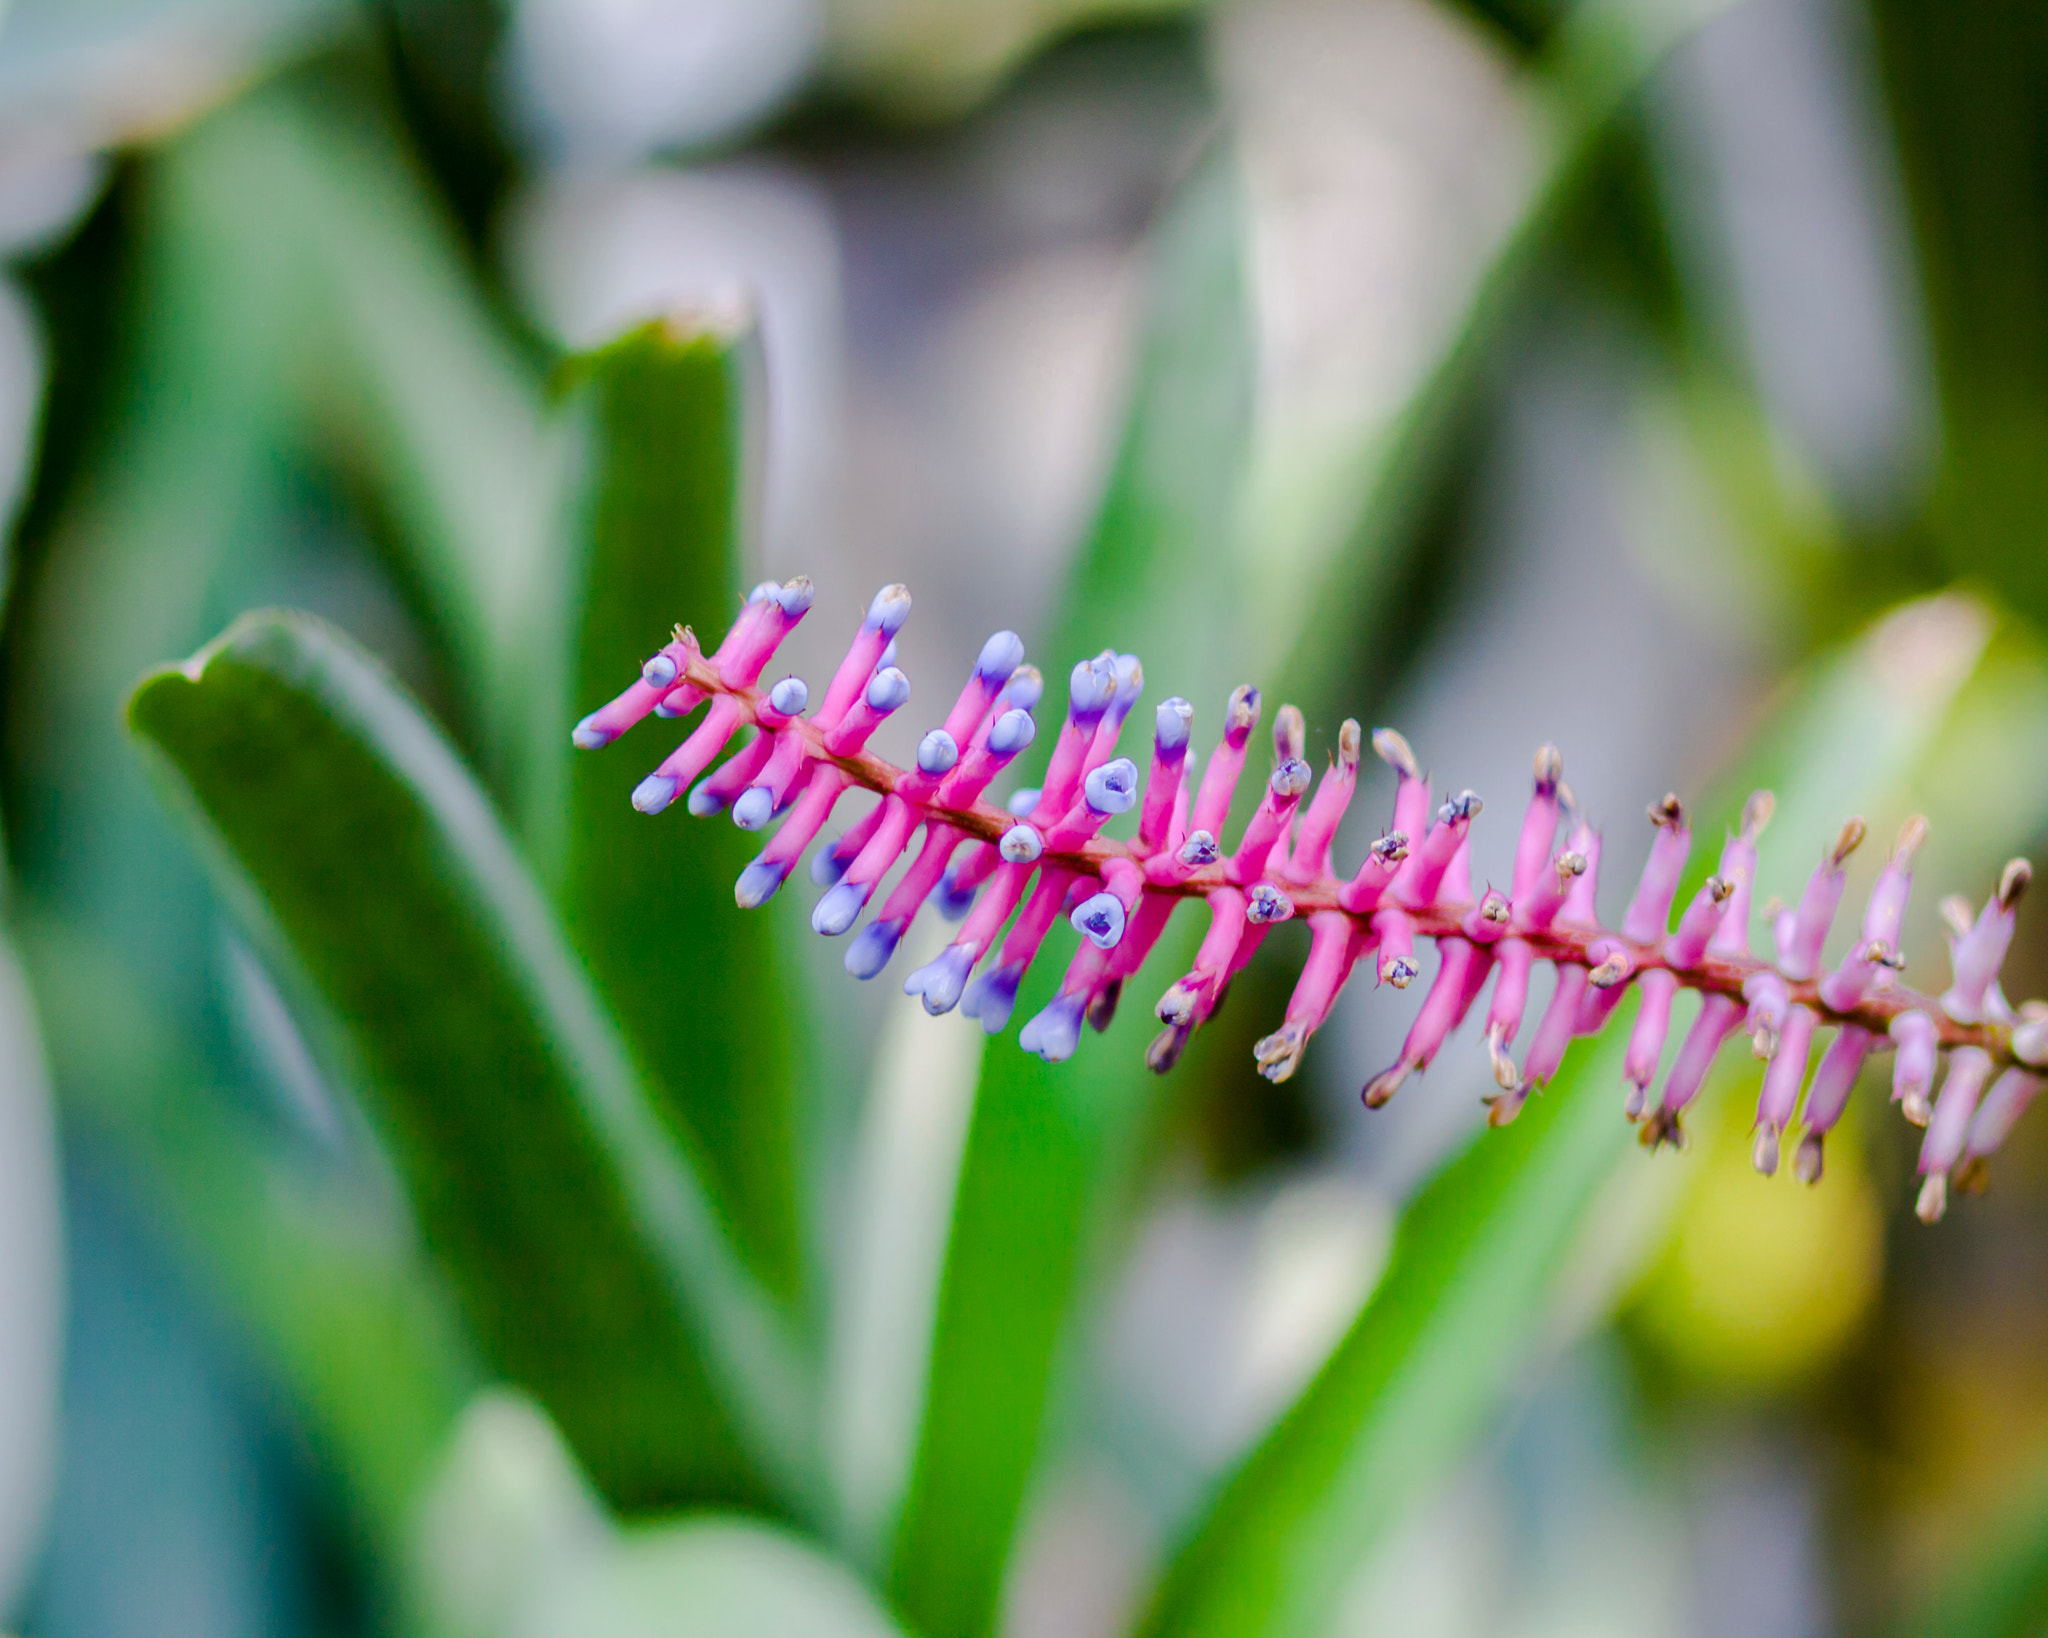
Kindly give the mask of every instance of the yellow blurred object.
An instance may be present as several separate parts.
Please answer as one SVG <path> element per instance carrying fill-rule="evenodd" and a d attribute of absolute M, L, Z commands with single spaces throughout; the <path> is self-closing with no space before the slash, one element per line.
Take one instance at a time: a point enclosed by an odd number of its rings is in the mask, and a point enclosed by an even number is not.
<path fill-rule="evenodd" d="M 1883 1258 L 1881 1211 L 1851 1122 L 1829 1133 L 1824 1180 L 1810 1189 L 1797 1183 L 1786 1166 L 1767 1179 L 1753 1170 L 1749 1129 L 1761 1076 L 1753 1071 L 1716 1088 L 1707 1118 L 1697 1120 L 1691 1153 L 1667 1159 L 1694 1172 L 1670 1225 L 1668 1240 L 1633 1295 L 1628 1319 L 1641 1339 L 1670 1365 L 1691 1378 L 1724 1390 L 1760 1394 L 1796 1384 L 1832 1362 L 1853 1336 L 1878 1291 Z"/>

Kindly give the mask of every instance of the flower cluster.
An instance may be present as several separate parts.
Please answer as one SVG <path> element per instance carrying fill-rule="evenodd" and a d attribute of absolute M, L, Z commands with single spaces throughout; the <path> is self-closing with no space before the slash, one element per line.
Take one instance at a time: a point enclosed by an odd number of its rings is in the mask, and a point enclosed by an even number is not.
<path fill-rule="evenodd" d="M 1382 728 L 1371 745 L 1399 776 L 1392 823 L 1348 878 L 1333 871 L 1330 848 L 1354 791 L 1364 735 L 1348 720 L 1320 782 L 1304 760 L 1304 719 L 1291 705 L 1275 713 L 1273 771 L 1234 849 L 1221 839 L 1262 708 L 1257 689 L 1241 686 L 1228 700 L 1221 740 L 1196 779 L 1192 706 L 1176 697 L 1158 706 L 1148 775 L 1115 751 L 1144 679 L 1136 658 L 1107 651 L 1072 668 L 1066 713 L 1041 784 L 994 807 L 983 793 L 1034 740 L 1043 681 L 1014 632 L 991 636 L 946 720 L 921 738 L 912 770 L 867 752 L 866 741 L 911 695 L 893 642 L 912 605 L 901 585 L 880 591 L 817 708 L 798 677 L 758 686 L 779 645 L 814 601 L 809 580 L 758 586 L 715 653 L 680 626 L 628 689 L 575 727 L 578 747 L 603 747 L 648 714 L 675 718 L 707 706 L 702 722 L 632 793 L 639 811 L 658 814 L 683 793 L 697 816 L 727 811 L 747 831 L 783 823 L 736 883 L 738 904 L 758 908 L 780 888 L 849 789 L 879 794 L 874 809 L 812 857 L 816 931 L 848 934 L 901 859 L 909 863 L 848 947 L 846 967 L 863 980 L 881 973 L 928 899 L 961 928 L 951 943 L 903 984 L 933 1016 L 958 1008 L 994 1034 L 1006 1027 L 1024 976 L 1061 916 L 1082 936 L 1055 997 L 1022 1027 L 1021 1045 L 1056 1063 L 1075 1051 L 1084 1021 L 1101 1031 L 1182 901 L 1201 899 L 1210 918 L 1194 964 L 1160 998 L 1150 1066 L 1167 1071 L 1275 924 L 1300 916 L 1310 927 L 1309 955 L 1280 1027 L 1255 1047 L 1261 1073 L 1285 1081 L 1360 961 L 1397 989 L 1419 978 L 1418 940 L 1436 944 L 1437 970 L 1396 1062 L 1366 1083 L 1363 1102 L 1376 1108 L 1431 1062 L 1494 979 L 1482 1032 L 1497 1086 L 1490 1120 L 1503 1125 L 1556 1073 L 1571 1039 L 1601 1031 L 1630 987 L 1641 995 L 1625 1056 L 1626 1112 L 1649 1146 L 1683 1141 L 1683 1118 L 1728 1037 L 1743 1031 L 1766 1066 L 1756 1118 L 1755 1167 L 1770 1175 L 1797 1121 L 1796 1176 L 1819 1180 L 1826 1141 L 1869 1054 L 1894 1049 L 1893 1099 L 1925 1130 L 1919 1215 L 1938 1219 L 1951 1186 L 1971 1186 L 2048 1073 L 2048 1004 L 2010 1007 L 1996 981 L 2031 870 L 2015 859 L 1980 913 L 1946 900 L 1954 982 L 1936 999 L 1900 985 L 1900 929 L 1924 820 L 1905 825 L 1875 886 L 1848 958 L 1827 972 L 1820 961 L 1865 824 L 1848 820 L 1795 906 L 1763 906 L 1777 957 L 1765 962 L 1749 950 L 1757 842 L 1774 806 L 1768 791 L 1753 795 L 1711 874 L 1671 922 L 1693 836 L 1677 796 L 1652 805 L 1653 849 L 1618 930 L 1602 926 L 1594 904 L 1602 838 L 1578 815 L 1554 747 L 1538 751 L 1509 891 L 1473 892 L 1467 836 L 1482 802 L 1468 790 L 1438 804 L 1405 739 Z M 1704 996 L 1654 1103 L 1650 1097 L 1680 988 Z M 1555 967 L 1556 987 L 1517 1062 L 1532 972 L 1539 962 Z M 1111 819 L 1136 811 L 1136 834 L 1126 842 L 1102 834 Z M 1817 1030 L 1836 1030 L 1808 1079 Z M 712 765 L 746 727 L 755 732 L 714 771 Z"/>

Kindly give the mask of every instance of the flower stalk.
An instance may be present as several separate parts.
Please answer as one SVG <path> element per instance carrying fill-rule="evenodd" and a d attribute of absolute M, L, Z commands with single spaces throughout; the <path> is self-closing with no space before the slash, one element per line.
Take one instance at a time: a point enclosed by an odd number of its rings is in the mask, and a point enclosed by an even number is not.
<path fill-rule="evenodd" d="M 658 814 L 687 786 L 692 814 L 730 813 L 748 831 L 784 821 L 735 886 L 738 905 L 754 909 L 774 896 L 850 790 L 879 796 L 875 809 L 813 856 L 814 929 L 829 937 L 851 932 L 892 870 L 909 863 L 850 945 L 845 965 L 863 980 L 882 973 L 928 901 L 961 927 L 950 945 L 904 982 L 934 1016 L 958 1008 L 995 1034 L 1007 1026 L 1022 979 L 1063 917 L 1081 937 L 1054 999 L 1021 1029 L 1020 1044 L 1055 1063 L 1076 1051 L 1084 1023 L 1101 1031 L 1183 901 L 1202 899 L 1210 921 L 1192 968 L 1166 988 L 1148 1063 L 1166 1072 L 1274 925 L 1299 916 L 1310 926 L 1310 954 L 1280 1027 L 1254 1049 L 1261 1074 L 1287 1080 L 1360 964 L 1397 989 L 1421 977 L 1420 941 L 1436 945 L 1438 968 L 1396 1062 L 1366 1082 L 1363 1102 L 1378 1107 L 1429 1065 L 1494 981 L 1482 1032 L 1497 1087 L 1489 1120 L 1505 1125 L 1557 1071 L 1571 1039 L 1600 1032 L 1631 988 L 1641 994 L 1625 1057 L 1625 1111 L 1649 1147 L 1684 1142 L 1684 1116 L 1726 1040 L 1743 1032 L 1766 1067 L 1756 1116 L 1755 1167 L 1771 1175 L 1796 1124 L 1795 1176 L 1819 1181 L 1827 1140 L 1869 1055 L 1895 1049 L 1894 1100 L 1922 1127 L 1920 1216 L 1938 1219 L 1952 1190 L 1980 1186 L 1986 1162 L 2048 1075 L 2048 1003 L 2011 1007 L 1996 981 L 2032 871 L 2015 859 L 1980 913 L 1947 901 L 1953 982 L 1939 998 L 1903 986 L 1899 934 L 1925 820 L 1906 824 L 1871 895 L 1855 945 L 1835 969 L 1821 963 L 1865 822 L 1845 822 L 1795 907 L 1765 906 L 1774 959 L 1749 948 L 1757 848 L 1774 800 L 1756 792 L 1709 878 L 1671 922 L 1692 840 L 1684 804 L 1668 794 L 1648 810 L 1658 834 L 1619 929 L 1602 925 L 1595 906 L 1602 838 L 1579 815 L 1555 747 L 1538 750 L 1509 893 L 1473 891 L 1468 835 L 1484 804 L 1469 790 L 1439 804 L 1407 740 L 1384 728 L 1370 742 L 1398 777 L 1392 822 L 1348 878 L 1332 866 L 1331 846 L 1354 793 L 1364 735 L 1347 720 L 1320 781 L 1303 758 L 1305 723 L 1291 705 L 1275 713 L 1273 770 L 1234 849 L 1221 838 L 1262 711 L 1258 690 L 1241 686 L 1225 707 L 1223 735 L 1195 784 L 1194 707 L 1176 696 L 1157 708 L 1147 773 L 1115 751 L 1145 681 L 1136 657 L 1107 652 L 1072 668 L 1067 707 L 1042 784 L 996 807 L 985 792 L 1035 738 L 1044 682 L 1013 632 L 991 636 L 943 723 L 920 739 L 914 768 L 900 768 L 865 748 L 871 734 L 910 701 L 910 681 L 891 662 L 912 599 L 900 585 L 878 592 L 816 710 L 800 678 L 759 685 L 781 642 L 813 605 L 810 581 L 760 585 L 712 654 L 681 626 L 625 691 L 576 726 L 576 746 L 603 747 L 646 717 L 705 713 L 697 729 L 634 789 L 634 806 Z M 1704 999 L 1652 1103 L 1679 989 Z M 1557 971 L 1553 997 L 1515 1061 L 1536 964 Z M 1138 812 L 1130 841 L 1103 834 L 1111 819 Z M 1818 1031 L 1835 1030 L 1808 1079 Z M 745 728 L 754 734 L 712 771 Z"/>

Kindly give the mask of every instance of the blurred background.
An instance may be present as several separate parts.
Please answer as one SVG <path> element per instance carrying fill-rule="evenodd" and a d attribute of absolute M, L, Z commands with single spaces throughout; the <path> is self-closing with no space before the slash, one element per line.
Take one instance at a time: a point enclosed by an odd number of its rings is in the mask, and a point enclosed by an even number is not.
<path fill-rule="evenodd" d="M 2016 0 L 15 0 L 0 4 L 0 787 L 9 954 L 0 970 L 0 1611 L 48 1636 L 918 1630 L 1080 1638 L 1128 1631 L 1194 1520 L 1365 1310 L 1397 1328 L 1413 1298 L 1381 1291 L 1404 1211 L 1483 1131 L 1484 1050 L 1463 1038 L 1384 1112 L 1357 1105 L 1421 1001 L 1356 983 L 1291 1084 L 1258 1080 L 1249 1044 L 1277 1018 L 1307 942 L 1282 936 L 1174 1077 L 1143 1073 L 1143 1018 L 1081 1048 L 1107 1135 L 1070 1165 L 1072 1226 L 1016 1250 L 1038 1291 L 973 1286 L 977 1209 L 1039 1209 L 977 1182 L 1015 1041 L 923 1015 L 895 981 L 946 936 L 926 926 L 879 984 L 855 986 L 785 892 L 766 956 L 801 1047 L 782 1066 L 796 1227 L 781 1254 L 818 1358 L 824 1503 L 760 1508 L 808 1543 L 854 1615 L 716 1620 L 719 1543 L 666 1596 L 607 1604 L 587 1565 L 614 1522 L 539 1409 L 504 1395 L 408 1206 L 408 1183 L 122 726 L 126 691 L 254 607 L 312 610 L 381 659 L 467 756 L 546 880 L 548 778 L 493 709 L 541 659 L 518 616 L 563 550 L 562 360 L 652 316 L 750 303 L 759 323 L 750 525 L 728 581 L 809 573 L 820 601 L 788 652 L 816 679 L 876 585 L 913 587 L 903 665 L 937 701 L 996 627 L 1014 626 L 1052 677 L 1105 640 L 1139 648 L 1153 697 L 1186 694 L 1209 723 L 1240 680 L 1304 705 L 1318 762 L 1343 715 L 1401 726 L 1440 781 L 1487 797 L 1474 857 L 1504 878 L 1531 750 L 1551 740 L 1606 838 L 1610 911 L 1649 848 L 1641 807 L 1670 787 L 1703 800 L 1774 766 L 1785 798 L 1761 887 L 1792 894 L 1843 811 L 1932 817 L 1908 980 L 1941 987 L 1936 902 L 2048 837 L 2048 11 Z M 2048 1127 L 2022 1125 L 1983 1196 L 1926 1230 L 1910 1214 L 1914 1133 L 1886 1107 L 1881 1063 L 1812 1191 L 1750 1172 L 1746 1123 L 1760 1067 L 1730 1051 L 1685 1155 L 1601 1154 L 1514 1329 L 1403 1356 L 1412 1392 L 1488 1367 L 1339 1541 L 1338 1594 L 1301 1629 L 1365 1635 L 2048 1632 Z M 748 1051 L 751 994 L 717 986 L 668 999 L 719 1065 Z M 724 840 L 715 891 L 677 902 L 671 935 L 717 956 L 736 933 Z M 649 609 L 638 646 L 593 661 L 621 686 L 675 618 L 716 632 L 731 604 Z M 2048 990 L 2048 921 L 2024 912 L 2007 991 Z M 650 855 L 678 871 L 712 825 L 675 811 Z M 1363 779 L 1350 860 L 1392 797 L 1378 766 Z M 1031 1382 L 977 1380 L 976 1360 L 1027 1356 Z M 1125 636 L 1090 619 L 1136 600 L 1157 616 Z M 1612 1065 L 1588 1092 L 1625 1144 Z M 621 1517 L 750 1499 L 715 1487 Z M 1827 691 L 1858 665 L 1860 717 Z"/>

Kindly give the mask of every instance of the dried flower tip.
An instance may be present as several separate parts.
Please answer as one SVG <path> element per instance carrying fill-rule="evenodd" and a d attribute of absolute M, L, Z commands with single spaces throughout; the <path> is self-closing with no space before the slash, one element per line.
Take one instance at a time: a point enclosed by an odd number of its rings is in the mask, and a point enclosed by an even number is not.
<path fill-rule="evenodd" d="M 1393 728 L 1383 727 L 1373 731 L 1371 742 L 1375 753 L 1401 776 L 1408 779 L 1419 779 L 1423 777 L 1411 746 L 1404 736 Z"/>
<path fill-rule="evenodd" d="M 1384 866 L 1391 867 L 1400 863 L 1408 857 L 1410 843 L 1405 831 L 1394 830 L 1370 844 L 1369 853 Z"/>
<path fill-rule="evenodd" d="M 1447 826 L 1476 818 L 1483 809 L 1483 802 L 1475 792 L 1466 789 L 1455 798 L 1441 805 L 1437 815 L 1439 822 Z"/>
<path fill-rule="evenodd" d="M 1928 1126 L 1932 1115 L 1932 1104 L 1929 1093 L 1924 1087 L 1907 1092 L 1902 1099 L 1902 1113 L 1909 1123 L 1923 1129 Z"/>
<path fill-rule="evenodd" d="M 1199 974 L 1188 974 L 1174 982 L 1155 1005 L 1155 1016 L 1168 1025 L 1191 1025 L 1203 983 Z"/>
<path fill-rule="evenodd" d="M 1803 1135 L 1795 1154 L 1793 1171 L 1795 1178 L 1803 1185 L 1812 1186 L 1818 1184 L 1823 1177 L 1825 1164 L 1825 1133 L 1809 1131 Z"/>
<path fill-rule="evenodd" d="M 1378 1108 L 1384 1106 L 1397 1092 L 1410 1074 L 1412 1067 L 1404 1058 L 1376 1076 L 1363 1088 L 1362 1101 L 1367 1108 Z"/>
<path fill-rule="evenodd" d="M 2028 1015 L 2028 1009 L 2037 1004 L 2030 1002 L 2021 1007 L 2020 1021 L 2012 1030 L 2011 1043 L 2014 1056 L 2032 1068 L 2048 1068 L 2048 1017 Z"/>
<path fill-rule="evenodd" d="M 1512 917 L 1512 903 L 1495 889 L 1489 889 L 1482 900 L 1479 909 L 1479 915 L 1484 921 L 1497 926 L 1506 926 Z"/>
<path fill-rule="evenodd" d="M 1274 1084 L 1283 1083 L 1292 1077 L 1298 1067 L 1308 1039 L 1306 1025 L 1299 1021 L 1288 1021 L 1280 1029 L 1257 1042 L 1254 1051 L 1259 1073 Z"/>
<path fill-rule="evenodd" d="M 1519 1115 L 1526 1103 L 1530 1087 L 1519 1086 L 1514 1089 L 1488 1096 L 1482 1099 L 1488 1110 L 1487 1120 L 1490 1128 L 1502 1128 L 1512 1123 Z"/>
<path fill-rule="evenodd" d="M 1018 865 L 1034 864 L 1043 854 L 1043 837 L 1032 824 L 1020 822 L 1005 832 L 998 844 L 998 851 L 1003 861 Z"/>
<path fill-rule="evenodd" d="M 1130 811 L 1137 803 L 1139 791 L 1139 774 L 1134 762 L 1127 758 L 1118 758 L 1095 769 L 1089 773 L 1084 783 L 1085 800 L 1089 809 L 1097 815 L 1116 816 Z"/>
<path fill-rule="evenodd" d="M 1968 935 L 1974 924 L 1974 914 L 1969 900 L 1962 894 L 1951 894 L 1940 899 L 1938 907 L 1940 917 L 1956 936 Z"/>
<path fill-rule="evenodd" d="M 1379 977 L 1381 981 L 1397 989 L 1405 989 L 1419 974 L 1419 967 L 1409 956 L 1388 954 L 1382 956 L 1379 966 Z"/>
<path fill-rule="evenodd" d="M 1245 914 L 1247 921 L 1255 925 L 1267 925 L 1290 919 L 1294 913 L 1293 901 L 1280 889 L 1270 882 L 1261 881 L 1252 888 L 1247 897 Z"/>
<path fill-rule="evenodd" d="M 1303 758 L 1306 747 L 1306 727 L 1303 712 L 1293 704 L 1283 704 L 1276 714 L 1273 731 L 1276 761 L 1283 763 Z"/>
<path fill-rule="evenodd" d="M 1745 803 L 1740 822 L 1740 835 L 1745 842 L 1755 843 L 1770 822 L 1775 810 L 1776 795 L 1767 789 L 1753 792 Z"/>
<path fill-rule="evenodd" d="M 1502 1091 L 1512 1093 L 1521 1089 L 1521 1076 L 1515 1060 L 1506 1052 L 1503 1041 L 1506 1026 L 1496 1023 L 1488 1027 L 1485 1038 L 1493 1078 Z"/>
<path fill-rule="evenodd" d="M 1193 868 L 1201 868 L 1216 863 L 1221 854 L 1216 837 L 1206 830 L 1197 830 L 1187 837 L 1177 855 L 1179 862 Z"/>
<path fill-rule="evenodd" d="M 2030 863 L 2023 858 L 2014 858 L 2007 863 L 2001 875 L 1997 895 L 2000 906 L 2008 910 L 2014 907 L 2025 892 L 2031 881 L 2032 871 Z"/>
<path fill-rule="evenodd" d="M 1737 884 L 1734 880 L 1716 875 L 1710 877 L 1704 885 L 1714 904 L 1724 904 L 1735 892 Z"/>
<path fill-rule="evenodd" d="M 1544 796 L 1554 794 L 1562 781 L 1563 767 L 1561 752 L 1556 746 L 1547 744 L 1535 752 L 1533 771 L 1534 783 L 1537 794 Z"/>
<path fill-rule="evenodd" d="M 1162 702 L 1155 713 L 1156 744 L 1161 757 L 1168 757 L 1185 749 L 1190 739 L 1194 714 L 1193 706 L 1184 698 L 1173 696 Z"/>
<path fill-rule="evenodd" d="M 1361 726 L 1357 720 L 1347 718 L 1340 726 L 1337 742 L 1337 760 L 1340 767 L 1355 769 L 1360 762 L 1363 734 Z"/>
<path fill-rule="evenodd" d="M 1922 1223 L 1931 1225 L 1941 1220 L 1947 1210 L 1948 1196 L 1948 1174 L 1937 1172 L 1930 1174 L 1924 1181 L 1915 1204 L 1915 1214 Z"/>
<path fill-rule="evenodd" d="M 1124 906 L 1112 893 L 1098 892 L 1074 909 L 1070 918 L 1071 925 L 1098 949 L 1107 951 L 1116 947 L 1123 937 L 1127 920 Z"/>
<path fill-rule="evenodd" d="M 1648 806 L 1648 816 L 1652 824 L 1660 828 L 1676 828 L 1685 824 L 1684 806 L 1676 793 L 1667 793 L 1664 797 Z"/>
<path fill-rule="evenodd" d="M 1226 739 L 1233 744 L 1242 746 L 1259 720 L 1261 712 L 1261 693 L 1256 687 L 1248 684 L 1239 686 L 1231 696 L 1226 710 L 1225 727 Z"/>
<path fill-rule="evenodd" d="M 892 636 L 902 628 L 911 610 L 912 598 L 907 587 L 899 583 L 887 586 L 877 593 L 871 603 L 865 620 L 866 628 Z"/>
<path fill-rule="evenodd" d="M 1759 1021 L 1752 1033 L 1752 1055 L 1759 1061 L 1769 1062 L 1774 1058 L 1779 1044 L 1779 1033 L 1767 1022 Z"/>
<path fill-rule="evenodd" d="M 1899 831 L 1892 853 L 1892 859 L 1903 866 L 1910 864 L 1925 841 L 1929 832 L 1929 824 L 1925 816 L 1915 815 L 1907 819 Z"/>
<path fill-rule="evenodd" d="M 1684 1129 L 1680 1111 L 1660 1107 L 1643 1121 L 1639 1129 L 1639 1142 L 1653 1152 L 1667 1144 L 1682 1152 L 1688 1145 L 1689 1139 Z"/>
<path fill-rule="evenodd" d="M 954 737 L 943 728 L 931 730 L 920 742 L 916 754 L 917 766 L 922 773 L 935 777 L 951 770 L 959 761 L 959 749 Z"/>
<path fill-rule="evenodd" d="M 1647 1092 L 1644 1085 L 1633 1080 L 1627 1080 L 1624 1107 L 1625 1118 L 1632 1124 L 1641 1119 L 1645 1107 Z"/>
<path fill-rule="evenodd" d="M 1191 1024 L 1175 1023 L 1164 1030 L 1149 1044 L 1146 1054 L 1147 1066 L 1156 1074 L 1166 1074 L 1177 1064 L 1192 1032 Z"/>
<path fill-rule="evenodd" d="M 1851 856 L 1865 838 L 1867 828 L 1864 820 L 1859 816 L 1853 816 L 1844 822 L 1828 855 L 1830 863 L 1837 869 Z"/>
<path fill-rule="evenodd" d="M 1573 880 L 1583 875 L 1587 869 L 1588 861 L 1584 853 L 1567 850 L 1559 853 L 1553 861 L 1560 889 L 1567 887 Z"/>
<path fill-rule="evenodd" d="M 1285 799 L 1297 799 L 1306 792 L 1313 779 L 1313 774 L 1307 762 L 1297 757 L 1282 761 L 1270 778 L 1269 787 L 1275 795 Z"/>
<path fill-rule="evenodd" d="M 1950 1173 L 1950 1189 L 1957 1194 L 1980 1197 L 1989 1189 L 1989 1172 L 1988 1157 L 1982 1154 L 1969 1156 Z"/>
<path fill-rule="evenodd" d="M 1780 1155 L 1780 1134 L 1777 1126 L 1766 1124 L 1758 1130 L 1753 1148 L 1753 1167 L 1760 1174 L 1767 1177 L 1774 1176 L 1778 1168 Z"/>
<path fill-rule="evenodd" d="M 774 711 L 784 717 L 795 717 L 801 715 L 807 707 L 809 700 L 808 688 L 802 678 L 791 675 L 781 679 L 769 690 L 768 701 Z"/>

